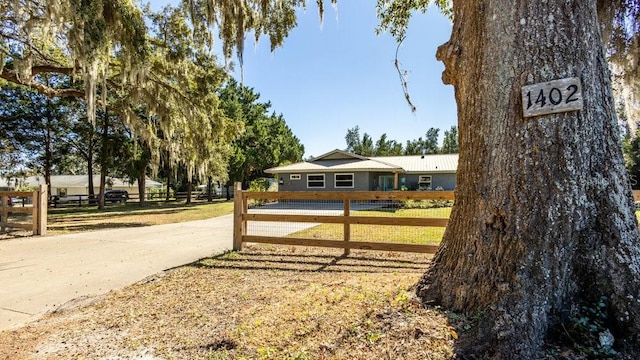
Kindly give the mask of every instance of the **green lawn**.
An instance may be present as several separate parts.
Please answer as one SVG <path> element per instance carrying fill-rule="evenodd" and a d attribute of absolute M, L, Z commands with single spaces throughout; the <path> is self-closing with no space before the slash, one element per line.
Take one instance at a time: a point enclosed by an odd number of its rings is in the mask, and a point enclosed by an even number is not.
<path fill-rule="evenodd" d="M 148 201 L 144 206 L 134 203 L 108 205 L 104 210 L 99 210 L 95 207 L 79 207 L 49 208 L 48 219 L 48 233 L 53 234 L 88 231 L 111 228 L 145 226 L 205 219 L 216 217 L 233 213 L 233 202 L 219 201 L 210 203 L 204 202 L 198 202 L 188 205 L 183 202 L 164 202 Z"/>
<path fill-rule="evenodd" d="M 374 225 L 351 225 L 351 241 L 366 241 L 387 242 L 411 244 L 431 244 L 435 245 L 440 244 L 445 228 L 439 227 L 397 226 Z M 432 208 L 430 209 L 407 209 L 391 210 L 387 209 L 363 211 L 354 211 L 350 213 L 354 216 L 389 217 L 443 218 L 448 218 L 452 208 Z M 298 238 L 311 238 L 333 240 L 341 240 L 344 238 L 343 233 L 344 228 L 342 224 L 322 224 L 317 226 L 290 234 L 289 237 Z"/>

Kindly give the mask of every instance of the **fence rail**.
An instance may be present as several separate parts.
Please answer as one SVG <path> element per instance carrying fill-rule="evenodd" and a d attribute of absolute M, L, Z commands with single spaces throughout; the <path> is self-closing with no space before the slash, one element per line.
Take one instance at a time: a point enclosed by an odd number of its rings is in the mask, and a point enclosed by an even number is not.
<path fill-rule="evenodd" d="M 34 235 L 45 235 L 47 226 L 47 202 L 48 198 L 46 185 L 41 185 L 37 191 L 0 191 L 0 231 L 4 232 L 8 229 L 19 229 L 32 231 Z M 14 198 L 22 200 L 14 202 Z"/>
<path fill-rule="evenodd" d="M 348 254 L 351 249 L 359 249 L 406 252 L 433 253 L 437 251 L 438 245 L 397 243 L 373 241 L 352 241 L 352 226 L 361 225 L 379 226 L 446 227 L 449 219 L 445 218 L 366 216 L 352 214 L 352 204 L 356 204 L 360 201 L 401 201 L 442 200 L 451 201 L 455 200 L 453 191 L 400 191 L 382 192 L 378 191 L 324 192 L 251 192 L 243 191 L 240 185 L 236 184 L 234 190 L 239 196 L 234 197 L 234 250 L 241 250 L 244 243 L 257 243 L 283 245 L 341 248 Z M 292 236 L 288 234 L 279 236 L 263 235 L 251 235 L 247 233 L 249 226 L 253 222 L 266 222 L 276 227 L 286 223 L 307 224 L 335 224 L 343 226 L 343 239 L 330 239 Z M 334 208 L 340 210 L 338 214 L 331 215 L 319 214 L 307 214 L 302 210 L 293 210 L 289 213 L 250 213 L 250 203 L 261 204 L 266 201 L 274 203 L 286 201 L 306 201 L 306 207 L 313 206 L 313 202 L 322 201 L 332 201 L 339 203 Z M 633 196 L 636 203 L 640 203 L 640 190 L 633 190 Z"/>
<path fill-rule="evenodd" d="M 97 206 L 99 199 L 99 194 L 89 195 L 91 194 L 74 194 L 65 196 L 55 195 L 49 195 L 49 205 L 53 207 L 72 207 Z M 165 192 L 160 193 L 156 192 L 145 193 L 145 199 L 148 201 L 162 201 L 166 202 L 179 201 L 186 201 L 190 195 L 186 192 L 179 192 L 171 191 L 168 200 Z M 208 192 L 191 192 L 191 201 L 208 201 Z M 212 192 L 211 196 L 212 200 L 225 199 L 227 195 L 226 190 Z M 140 193 L 129 192 L 127 203 L 138 202 L 140 198 Z M 107 199 L 105 203 L 107 204 L 120 203 L 120 201 L 114 201 Z"/>
<path fill-rule="evenodd" d="M 400 217 L 382 216 L 364 216 L 353 213 L 353 207 L 361 202 L 368 202 L 372 204 L 379 202 L 418 201 L 426 200 L 449 201 L 454 200 L 454 193 L 450 191 L 352 191 L 302 192 L 248 192 L 242 190 L 240 184 L 236 184 L 234 191 L 237 196 L 234 197 L 234 250 L 241 250 L 244 243 L 254 243 L 341 248 L 348 254 L 351 249 L 360 249 L 390 251 L 429 253 L 435 253 L 438 245 L 397 243 L 381 241 L 353 241 L 352 236 L 352 226 L 359 225 L 429 227 L 446 227 L 449 218 Z M 247 231 L 251 222 L 267 222 L 277 227 L 285 223 L 333 224 L 342 225 L 342 239 L 321 239 L 309 237 L 298 237 L 287 234 L 280 236 L 267 236 L 249 235 Z M 266 200 L 272 203 L 305 201 L 306 211 L 313 211 L 314 204 L 320 207 L 322 201 L 332 202 L 335 215 L 303 214 L 305 210 L 291 210 L 292 213 L 249 213 L 251 203 L 263 204 Z"/>

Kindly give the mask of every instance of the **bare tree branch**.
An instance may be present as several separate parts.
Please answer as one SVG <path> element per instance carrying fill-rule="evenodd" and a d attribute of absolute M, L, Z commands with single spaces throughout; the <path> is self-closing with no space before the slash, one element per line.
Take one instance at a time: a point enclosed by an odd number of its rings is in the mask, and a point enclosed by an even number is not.
<path fill-rule="evenodd" d="M 0 74 L 0 78 L 12 83 L 28 87 L 35 90 L 39 93 L 49 97 L 66 97 L 85 98 L 85 92 L 77 89 L 55 89 L 35 81 L 31 78 L 26 81 L 20 79 L 17 75 L 16 71 L 4 68 Z M 58 72 L 56 71 L 43 71 L 49 67 L 34 67 L 34 69 L 39 68 L 37 73 Z M 68 68 L 58 68 L 63 70 Z"/>
<path fill-rule="evenodd" d="M 403 35 L 399 40 L 397 46 L 396 50 L 394 63 L 399 76 L 403 93 L 408 105 L 413 113 L 415 113 L 417 109 L 415 105 L 412 103 L 408 89 L 408 83 L 407 79 L 408 75 L 408 71 L 400 68 L 400 64 L 398 56 L 400 46 L 401 46 L 405 38 Z"/>

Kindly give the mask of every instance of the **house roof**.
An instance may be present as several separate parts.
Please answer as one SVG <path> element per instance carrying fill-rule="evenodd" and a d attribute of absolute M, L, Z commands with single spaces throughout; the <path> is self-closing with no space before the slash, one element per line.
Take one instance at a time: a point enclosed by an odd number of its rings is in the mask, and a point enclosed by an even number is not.
<path fill-rule="evenodd" d="M 458 154 L 419 155 L 405 156 L 373 157 L 366 157 L 350 153 L 337 149 L 306 162 L 302 162 L 268 169 L 264 171 L 271 174 L 282 173 L 293 173 L 298 172 L 302 173 L 323 172 L 352 171 L 356 172 L 367 171 L 412 173 L 456 173 L 458 162 Z"/>
<path fill-rule="evenodd" d="M 434 173 L 455 173 L 458 165 L 458 154 L 435 154 L 433 155 L 391 156 L 392 157 L 377 157 L 371 158 L 377 160 L 395 164 L 409 173 L 427 172 Z"/>
<path fill-rule="evenodd" d="M 51 186 L 56 188 L 77 187 L 88 188 L 88 175 L 51 175 Z M 0 187 L 15 187 L 16 181 L 22 186 L 35 186 L 46 183 L 43 176 L 31 176 L 29 177 L 9 180 L 5 178 L 0 178 Z M 130 182 L 128 181 L 111 177 L 107 177 L 107 182 L 116 187 L 133 187 L 137 186 L 137 181 Z M 146 187 L 160 187 L 162 184 L 147 178 L 145 182 Z M 94 175 L 93 178 L 94 187 L 98 187 L 100 183 L 100 175 Z"/>

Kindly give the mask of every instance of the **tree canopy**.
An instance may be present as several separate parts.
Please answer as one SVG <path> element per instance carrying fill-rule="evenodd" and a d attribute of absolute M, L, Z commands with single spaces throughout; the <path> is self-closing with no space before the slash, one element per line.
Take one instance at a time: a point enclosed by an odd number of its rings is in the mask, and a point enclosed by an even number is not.
<path fill-rule="evenodd" d="M 251 181 L 265 175 L 263 171 L 268 168 L 290 163 L 301 161 L 305 148 L 287 125 L 282 115 L 268 114 L 271 104 L 268 102 L 264 103 L 259 101 L 260 94 L 232 79 L 219 92 L 222 108 L 226 115 L 243 123 L 244 127 L 242 134 L 232 142 L 232 151 L 228 169 L 229 179 L 228 185 L 235 181 L 241 181 L 246 188 Z"/>
<path fill-rule="evenodd" d="M 0 5 L 0 17 L 2 17 L 0 79 L 6 83 L 25 86 L 51 97 L 71 97 L 86 101 L 88 118 L 94 124 L 97 105 L 106 110 L 117 113 L 134 136 L 148 147 L 154 164 L 158 164 L 161 152 L 168 151 L 173 162 L 182 162 L 191 174 L 202 174 L 209 171 L 225 172 L 230 142 L 238 133 L 239 125 L 228 118 L 219 110 L 216 92 L 226 77 L 226 73 L 209 50 L 204 24 L 189 21 L 186 7 L 167 7 L 157 14 L 148 8 L 140 9 L 131 2 L 124 0 L 106 0 L 85 2 L 27 1 Z M 68 78 L 68 87 L 52 87 L 40 80 L 47 73 Z"/>
<path fill-rule="evenodd" d="M 386 133 L 382 134 L 378 140 L 374 142 L 371 136 L 366 132 L 361 135 L 359 125 L 347 130 L 347 134 L 345 135 L 346 147 L 345 151 L 364 156 L 387 156 L 416 155 L 435 154 L 442 153 L 446 154 L 458 152 L 458 135 L 456 126 L 452 126 L 450 130 L 446 130 L 441 148 L 438 143 L 439 129 L 433 127 L 428 129 L 423 140 L 422 136 L 413 140 L 407 140 L 406 145 L 403 147 L 402 143 L 389 139 Z"/>
<path fill-rule="evenodd" d="M 64 156 L 69 148 L 68 135 L 72 121 L 70 108 L 64 104 L 64 100 L 60 98 L 50 98 L 25 88 L 15 88 L 4 86 L 0 88 L 0 101 L 3 105 L 0 109 L 0 132 L 8 145 L 5 149 L 5 154 L 14 153 L 9 157 L 15 159 L 15 164 L 7 163 L 0 171 L 0 175 L 8 176 L 13 175 L 11 171 L 26 171 L 32 168 L 43 169 L 39 174 L 47 176 L 56 167 L 63 167 Z"/>
<path fill-rule="evenodd" d="M 18 1 L 0 4 L 3 44 L 0 50 L 0 78 L 15 83 L 27 85 L 46 95 L 82 97 L 87 101 L 90 120 L 94 116 L 99 88 L 119 87 L 121 91 L 129 86 L 146 91 L 134 91 L 127 95 L 131 101 L 152 97 L 164 99 L 154 92 L 172 86 L 162 81 L 167 77 L 153 75 L 152 54 L 160 48 L 168 49 L 162 55 L 167 57 L 169 63 L 205 52 L 212 48 L 216 36 L 221 39 L 224 58 L 229 59 L 235 54 L 241 65 L 246 35 L 252 32 L 256 41 L 262 34 L 269 38 L 272 50 L 280 45 L 296 24 L 296 9 L 308 7 L 306 0 L 278 1 L 238 1 L 182 0 L 178 9 L 164 11 L 165 21 L 160 21 L 156 15 L 150 17 L 173 29 L 169 32 L 156 30 L 164 35 L 154 38 L 145 23 L 145 12 L 149 15 L 150 9 L 140 9 L 129 0 L 97 0 L 88 2 L 68 1 Z M 638 76 L 640 5 L 634 0 L 598 0 L 599 14 L 609 55 L 631 121 L 638 121 L 640 84 Z M 424 12 L 433 4 L 448 16 L 452 16 L 451 3 L 447 0 L 377 0 L 376 8 L 380 21 L 377 33 L 388 32 L 400 42 L 404 39 L 411 16 L 416 12 Z M 38 81 L 34 76 L 48 72 L 64 74 L 83 81 L 81 88 L 53 89 Z M 160 114 L 162 124 L 172 121 L 171 110 L 158 107 L 148 100 L 148 112 Z M 325 7 L 325 0 L 315 0 L 321 22 Z M 144 125 L 136 126 L 137 131 L 150 136 Z M 177 78 L 182 72 L 174 70 L 173 75 Z"/>
<path fill-rule="evenodd" d="M 229 164 L 232 154 L 237 161 L 239 141 L 232 144 L 243 131 L 245 140 L 254 129 L 259 136 L 281 142 L 277 145 L 264 143 L 259 145 L 272 150 L 263 153 L 271 155 L 262 162 L 268 166 L 280 165 L 272 162 L 300 159 L 303 147 L 286 125 L 282 116 L 267 116 L 269 124 L 260 125 L 258 130 L 252 123 L 245 126 L 246 114 L 229 112 L 231 105 L 221 103 L 220 90 L 229 80 L 230 59 L 235 55 L 241 64 L 246 33 L 252 32 L 257 40 L 262 35 L 269 37 L 273 49 L 280 44 L 295 25 L 295 12 L 298 7 L 306 7 L 306 1 L 277 2 L 189 0 L 153 12 L 149 5 L 141 7 L 129 0 L 55 1 L 18 1 L 0 4 L 0 17 L 2 21 L 0 56 L 0 84 L 11 86 L 23 86 L 48 97 L 77 99 L 85 102 L 88 121 L 95 126 L 97 111 L 117 116 L 129 135 L 130 155 L 138 159 L 131 164 L 140 167 L 149 164 L 155 171 L 162 161 L 169 167 L 179 166 L 185 170 L 188 178 L 195 177 L 202 179 L 212 175 L 223 180 L 228 178 Z M 16 161 L 13 144 L 3 139 L 1 156 L 7 163 Z M 221 64 L 212 49 L 217 36 L 221 42 L 225 64 Z M 64 79 L 66 86 L 52 86 L 41 80 L 47 76 L 57 76 Z M 323 1 L 316 1 L 321 18 L 324 10 Z M 136 173 L 131 169 L 119 169 L 119 173 Z M 238 86 L 233 80 L 231 87 Z"/>

